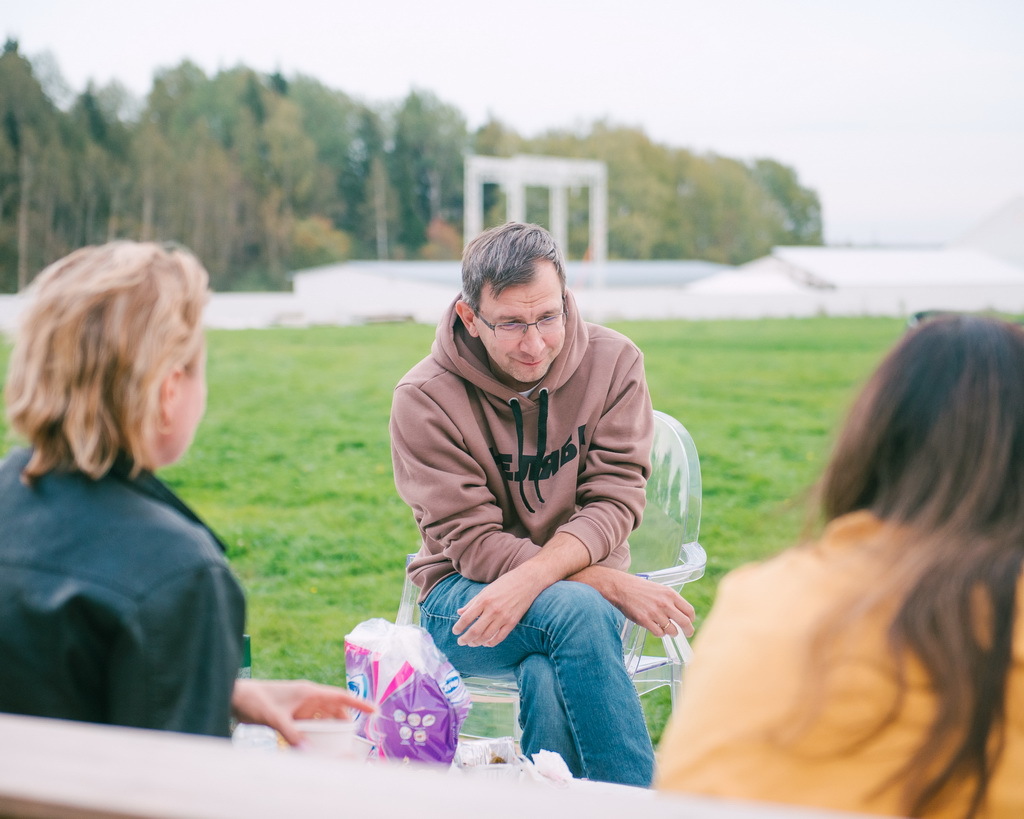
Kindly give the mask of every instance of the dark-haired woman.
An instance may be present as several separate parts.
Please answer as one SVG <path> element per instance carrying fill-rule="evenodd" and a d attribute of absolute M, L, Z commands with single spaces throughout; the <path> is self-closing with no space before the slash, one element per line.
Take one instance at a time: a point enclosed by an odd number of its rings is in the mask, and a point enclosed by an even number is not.
<path fill-rule="evenodd" d="M 948 316 L 929 321 L 907 334 L 883 362 L 855 403 L 820 486 L 826 527 L 818 540 L 727 576 L 697 641 L 683 699 L 660 746 L 657 785 L 665 789 L 889 815 L 940 817 L 1024 817 L 1024 614 L 1019 607 L 1024 546 L 1024 328 L 978 316 Z"/>

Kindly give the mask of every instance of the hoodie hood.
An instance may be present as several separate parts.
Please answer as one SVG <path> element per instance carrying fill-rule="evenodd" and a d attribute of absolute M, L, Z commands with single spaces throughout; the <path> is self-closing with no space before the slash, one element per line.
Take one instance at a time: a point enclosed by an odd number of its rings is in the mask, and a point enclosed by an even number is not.
<path fill-rule="evenodd" d="M 544 376 L 534 387 L 528 396 L 524 396 L 499 380 L 491 370 L 489 357 L 482 342 L 468 332 L 454 306 L 463 298 L 461 293 L 453 300 L 438 327 L 432 347 L 432 356 L 441 367 L 475 385 L 488 396 L 489 400 L 511 414 L 515 429 L 517 444 L 517 470 L 511 478 L 512 482 L 518 483 L 521 500 L 529 512 L 536 511 L 526 494 L 526 484 L 532 483 L 536 503 L 545 503 L 539 482 L 547 475 L 543 464 L 548 440 L 547 427 L 550 393 L 564 384 L 572 375 L 583 360 L 589 341 L 587 325 L 581 318 L 575 301 L 570 291 L 566 290 L 564 298 L 566 308 L 565 339 L 562 349 Z M 536 408 L 536 456 L 525 453 L 524 409 Z"/>

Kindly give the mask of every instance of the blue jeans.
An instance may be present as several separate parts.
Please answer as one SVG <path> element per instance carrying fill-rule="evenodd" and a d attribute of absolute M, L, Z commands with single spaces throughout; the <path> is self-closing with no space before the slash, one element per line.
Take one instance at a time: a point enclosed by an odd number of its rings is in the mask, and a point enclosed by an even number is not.
<path fill-rule="evenodd" d="M 620 631 L 623 615 L 590 586 L 572 581 L 558 581 L 539 595 L 516 627 L 495 647 L 461 647 L 451 629 L 460 616 L 456 612 L 486 586 L 455 574 L 439 582 L 420 606 L 421 623 L 459 673 L 475 676 L 516 678 L 520 690 L 521 749 L 528 756 L 542 749 L 560 753 L 575 777 L 647 787 L 653 778 L 654 753 L 636 690 L 624 669 Z"/>

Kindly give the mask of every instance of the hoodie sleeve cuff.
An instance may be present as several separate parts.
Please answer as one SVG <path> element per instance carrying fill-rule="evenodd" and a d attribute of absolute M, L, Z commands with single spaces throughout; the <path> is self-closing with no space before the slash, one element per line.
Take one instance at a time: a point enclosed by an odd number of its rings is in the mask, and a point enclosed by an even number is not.
<path fill-rule="evenodd" d="M 541 547 L 531 542 L 526 542 L 518 551 L 512 560 L 509 570 L 516 568 L 537 555 L 540 551 Z"/>
<path fill-rule="evenodd" d="M 608 557 L 614 547 L 608 543 L 605 535 L 595 522 L 585 517 L 575 517 L 557 530 L 572 535 L 582 542 L 590 555 L 592 565 L 601 561 Z"/>

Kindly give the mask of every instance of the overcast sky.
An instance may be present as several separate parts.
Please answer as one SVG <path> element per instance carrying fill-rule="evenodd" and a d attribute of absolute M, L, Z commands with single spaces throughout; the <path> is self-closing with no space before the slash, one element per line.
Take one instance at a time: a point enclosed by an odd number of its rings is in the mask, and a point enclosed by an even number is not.
<path fill-rule="evenodd" d="M 74 91 L 116 79 L 141 96 L 149 89 L 154 71 L 191 59 L 210 75 L 240 63 L 263 72 L 302 73 L 369 103 L 398 101 L 414 88 L 430 91 L 464 113 L 472 129 L 493 115 L 527 137 L 554 127 L 586 126 L 598 118 L 641 128 L 659 143 L 746 159 L 768 156 L 792 166 L 821 199 L 828 243 L 941 244 L 951 240 L 1024 191 L 1024 0 L 519 0 L 499 4 L 481 0 L 259 0 L 147 2 L 138 0 L 7 0 L 0 25 L 30 59 L 48 51 Z"/>

